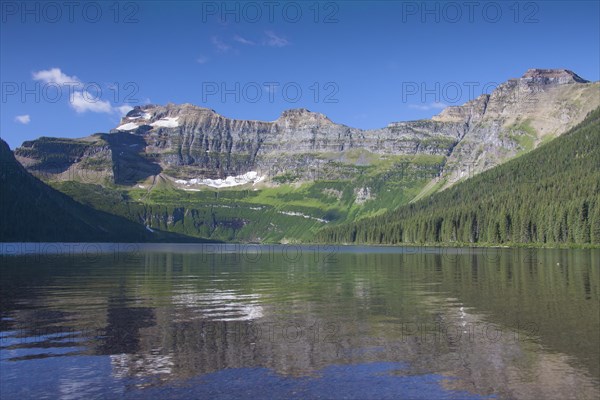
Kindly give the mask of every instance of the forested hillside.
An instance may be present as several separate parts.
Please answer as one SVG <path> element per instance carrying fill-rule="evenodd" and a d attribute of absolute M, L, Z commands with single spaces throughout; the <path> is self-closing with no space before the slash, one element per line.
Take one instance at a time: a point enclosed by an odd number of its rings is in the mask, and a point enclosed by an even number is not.
<path fill-rule="evenodd" d="M 378 216 L 321 230 L 316 238 L 322 242 L 384 244 L 416 243 L 429 244 L 441 243 L 518 244 L 600 244 L 600 109 L 596 109 L 580 124 L 559 138 L 531 152 L 430 197 Z"/>

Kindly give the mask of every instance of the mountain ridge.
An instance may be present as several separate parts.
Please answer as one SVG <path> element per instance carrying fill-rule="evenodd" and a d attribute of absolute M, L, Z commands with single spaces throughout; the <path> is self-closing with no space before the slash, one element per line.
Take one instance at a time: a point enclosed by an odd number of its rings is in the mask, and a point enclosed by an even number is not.
<path fill-rule="evenodd" d="M 109 177 L 118 164 L 122 171 L 133 158 L 137 167 L 148 172 L 121 179 L 117 176 L 111 176 L 115 183 L 134 184 L 159 173 L 176 178 L 222 178 L 240 175 L 252 170 L 262 170 L 270 179 L 290 167 L 290 159 L 280 155 L 306 154 L 304 163 L 293 160 L 295 170 L 301 171 L 308 165 L 318 168 L 321 161 L 314 153 L 342 152 L 353 149 L 360 149 L 380 156 L 402 154 L 434 154 L 448 157 L 448 162 L 441 174 L 447 176 L 452 183 L 501 163 L 506 159 L 515 156 L 520 150 L 529 151 L 543 141 L 557 136 L 582 120 L 587 113 L 600 104 L 600 96 L 594 96 L 595 91 L 600 92 L 600 82 L 588 82 L 569 70 L 530 69 L 520 78 L 503 82 L 491 94 L 484 94 L 460 106 L 449 106 L 430 119 L 393 122 L 382 128 L 364 130 L 333 122 L 327 116 L 303 108 L 284 110 L 275 121 L 239 120 L 225 117 L 210 109 L 188 104 L 147 105 L 137 106 L 121 119 L 119 125 L 108 133 L 79 139 L 63 139 L 65 143 L 71 141 L 87 142 L 89 151 L 80 151 L 76 157 L 62 160 L 68 169 L 83 159 L 95 158 L 92 164 L 102 164 L 96 155 L 103 152 L 105 161 L 112 160 L 112 165 L 105 164 L 104 176 Z M 44 169 L 35 147 L 43 147 L 45 138 L 27 142 L 15 150 L 16 157 L 30 170 Z M 52 153 L 50 145 L 41 152 Z M 518 148 L 525 141 L 534 142 Z M 52 158 L 61 159 L 56 153 Z M 57 175 L 45 168 L 50 175 Z"/>

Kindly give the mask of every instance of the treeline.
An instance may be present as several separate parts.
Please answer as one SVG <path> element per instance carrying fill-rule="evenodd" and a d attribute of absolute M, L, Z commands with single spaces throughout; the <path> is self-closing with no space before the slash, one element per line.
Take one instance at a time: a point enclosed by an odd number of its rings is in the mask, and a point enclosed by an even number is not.
<path fill-rule="evenodd" d="M 543 244 L 600 244 L 600 108 L 594 111 L 580 124 L 559 138 L 527 154 L 481 174 L 446 190 L 414 203 L 372 218 L 368 218 L 347 224 L 325 228 L 318 233 L 317 240 L 322 242 L 380 244 L 422 243 Z"/>

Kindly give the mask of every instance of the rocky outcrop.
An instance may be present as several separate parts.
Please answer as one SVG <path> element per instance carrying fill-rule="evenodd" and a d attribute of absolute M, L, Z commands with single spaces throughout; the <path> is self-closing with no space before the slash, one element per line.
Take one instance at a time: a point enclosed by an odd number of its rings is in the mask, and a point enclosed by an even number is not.
<path fill-rule="evenodd" d="M 361 205 L 359 204 L 364 204 L 365 202 L 374 198 L 369 187 L 362 187 L 360 188 L 356 188 L 354 193 L 355 195 L 355 203 Z"/>
<path fill-rule="evenodd" d="M 532 84 L 539 84 L 543 85 L 554 84 L 587 83 L 590 82 L 580 77 L 572 71 L 564 69 L 529 69 L 523 76 L 521 79 L 522 82 Z"/>

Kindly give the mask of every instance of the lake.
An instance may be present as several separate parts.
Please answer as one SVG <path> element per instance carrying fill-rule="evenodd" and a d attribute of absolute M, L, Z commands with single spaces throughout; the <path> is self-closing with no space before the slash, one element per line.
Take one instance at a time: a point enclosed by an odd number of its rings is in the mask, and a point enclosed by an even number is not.
<path fill-rule="evenodd" d="M 406 399 L 598 399 L 600 395 L 600 289 L 600 250 L 442 248 L 184 244 L 5 244 L 0 244 L 0 398 L 5 399 L 83 398 L 168 399 L 309 398 Z"/>

